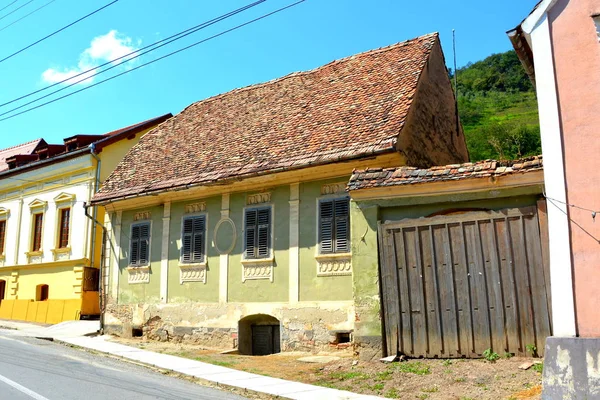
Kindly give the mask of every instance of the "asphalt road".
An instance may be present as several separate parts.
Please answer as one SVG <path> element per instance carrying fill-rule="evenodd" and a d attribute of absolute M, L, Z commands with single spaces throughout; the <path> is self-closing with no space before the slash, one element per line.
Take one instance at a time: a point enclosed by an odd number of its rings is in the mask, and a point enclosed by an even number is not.
<path fill-rule="evenodd" d="M 82 399 L 86 400 L 107 399 L 125 400 L 130 399 L 149 399 L 238 400 L 244 398 L 228 392 L 206 387 L 174 377 L 165 376 L 148 369 L 107 357 L 71 348 L 48 341 L 20 336 L 13 332 L 0 329 L 0 400 L 61 400 Z"/>

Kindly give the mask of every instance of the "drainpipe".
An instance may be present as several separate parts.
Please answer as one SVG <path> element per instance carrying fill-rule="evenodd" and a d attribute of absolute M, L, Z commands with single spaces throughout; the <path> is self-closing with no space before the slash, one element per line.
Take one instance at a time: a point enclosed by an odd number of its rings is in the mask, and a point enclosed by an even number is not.
<path fill-rule="evenodd" d="M 99 269 L 99 297 L 100 319 L 100 332 L 103 333 L 104 323 L 104 305 L 102 300 L 103 298 L 103 260 L 101 257 Z M 95 193 L 99 190 L 100 182 L 100 171 L 101 161 L 95 152 L 95 145 L 93 142 L 89 147 L 90 153 L 96 161 L 96 178 L 93 192 Z M 103 237 L 106 237 L 106 227 L 97 220 L 97 208 L 93 207 L 93 215 L 89 214 L 88 210 L 91 205 L 87 203 L 83 204 L 85 216 L 93 222 L 93 226 L 98 226 L 102 228 L 103 232 Z M 95 227 L 92 231 L 91 260 L 92 267 L 95 259 L 95 252 L 96 232 Z"/>

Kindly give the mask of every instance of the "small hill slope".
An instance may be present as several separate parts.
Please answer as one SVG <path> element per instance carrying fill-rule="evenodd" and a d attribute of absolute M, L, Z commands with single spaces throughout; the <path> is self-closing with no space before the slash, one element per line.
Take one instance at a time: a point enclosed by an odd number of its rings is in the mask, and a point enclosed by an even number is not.
<path fill-rule="evenodd" d="M 471 161 L 476 161 L 490 158 L 499 159 L 514 159 L 541 153 L 541 146 L 537 102 L 534 90 L 514 51 L 492 55 L 483 60 L 458 69 L 458 101 L 459 113 L 464 130 Z"/>

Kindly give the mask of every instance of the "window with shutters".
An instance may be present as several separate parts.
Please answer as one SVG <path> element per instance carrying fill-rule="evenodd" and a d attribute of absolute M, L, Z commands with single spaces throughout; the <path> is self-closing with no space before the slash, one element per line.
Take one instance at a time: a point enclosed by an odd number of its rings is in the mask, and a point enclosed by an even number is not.
<path fill-rule="evenodd" d="M 244 258 L 249 260 L 252 259 L 262 259 L 271 257 L 271 216 L 272 208 L 270 206 L 265 207 L 245 209 L 245 237 Z"/>
<path fill-rule="evenodd" d="M 149 265 L 150 251 L 150 232 L 151 226 L 150 222 L 145 222 L 132 225 L 131 229 L 130 248 L 130 266 L 144 266 Z"/>
<path fill-rule="evenodd" d="M 206 248 L 206 216 L 204 215 L 197 216 L 185 217 L 183 218 L 182 237 L 181 262 L 188 264 L 205 262 Z"/>
<path fill-rule="evenodd" d="M 349 198 L 340 198 L 338 199 L 328 199 L 319 201 L 319 229 L 318 234 L 319 238 L 319 254 L 350 253 L 350 230 L 349 207 Z"/>

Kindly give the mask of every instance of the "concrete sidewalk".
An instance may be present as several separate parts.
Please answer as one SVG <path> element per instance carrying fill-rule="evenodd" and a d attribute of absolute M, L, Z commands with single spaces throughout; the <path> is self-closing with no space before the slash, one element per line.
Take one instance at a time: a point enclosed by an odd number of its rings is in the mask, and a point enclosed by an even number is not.
<path fill-rule="evenodd" d="M 94 337 L 74 335 L 74 331 L 49 327 L 41 327 L 30 324 L 11 321 L 0 321 L 0 327 L 19 329 L 19 334 L 24 336 L 44 337 L 51 338 L 55 341 L 101 352 L 158 368 L 171 371 L 198 378 L 214 383 L 290 399 L 301 400 L 356 400 L 381 399 L 380 397 L 361 395 L 355 393 L 284 380 L 227 368 L 197 361 L 153 352 L 108 341 L 109 336 L 100 336 Z M 77 328 L 82 332 L 85 328 Z M 47 335 L 53 333 L 52 337 Z M 40 336 L 40 332 L 45 333 Z"/>

